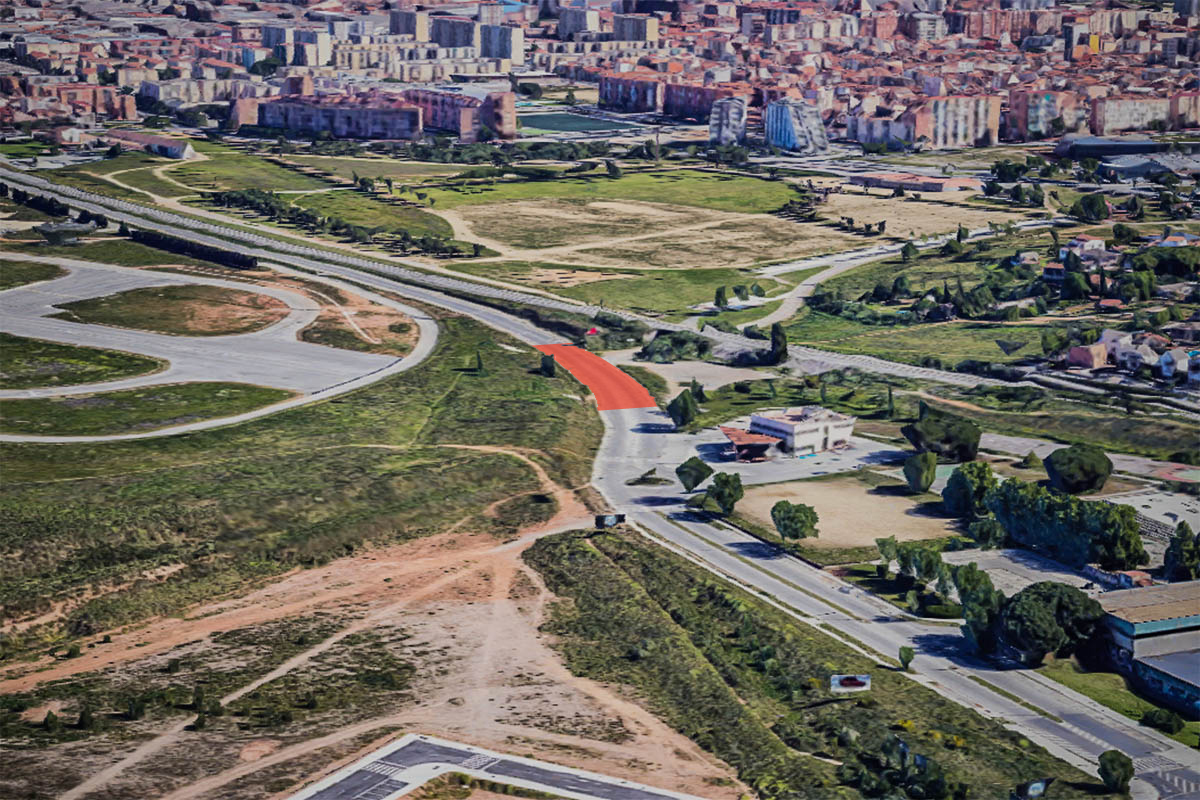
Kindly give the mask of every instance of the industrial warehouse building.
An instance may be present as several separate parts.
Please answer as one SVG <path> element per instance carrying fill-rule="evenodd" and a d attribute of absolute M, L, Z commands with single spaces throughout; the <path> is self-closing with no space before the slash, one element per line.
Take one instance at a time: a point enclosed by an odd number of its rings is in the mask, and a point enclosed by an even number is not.
<path fill-rule="evenodd" d="M 1106 621 L 1110 644 L 1110 655 L 1117 669 L 1129 679 L 1139 691 L 1191 719 L 1200 719 L 1200 580 L 1106 592 L 1097 598 L 1107 614 Z"/>

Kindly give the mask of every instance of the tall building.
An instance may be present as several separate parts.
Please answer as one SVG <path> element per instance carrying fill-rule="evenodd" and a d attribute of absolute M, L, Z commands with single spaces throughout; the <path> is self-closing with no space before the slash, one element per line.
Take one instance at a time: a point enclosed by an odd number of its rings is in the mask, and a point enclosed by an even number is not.
<path fill-rule="evenodd" d="M 412 36 L 415 41 L 422 42 L 432 41 L 430 37 L 430 17 L 428 12 L 408 10 L 392 10 L 389 16 L 389 32 L 393 35 L 405 35 Z"/>
<path fill-rule="evenodd" d="M 585 8 L 564 7 L 560 9 L 558 27 L 558 39 L 565 41 L 569 41 L 573 39 L 576 33 L 593 32 L 600 32 L 599 15 L 597 11 Z"/>
<path fill-rule="evenodd" d="M 987 95 L 954 95 L 930 98 L 907 110 L 901 117 L 911 136 L 911 142 L 924 141 L 933 149 L 948 149 L 977 146 L 988 146 L 996 144 L 999 138 L 1000 97 Z"/>
<path fill-rule="evenodd" d="M 607 73 L 601 75 L 599 83 L 599 105 L 603 108 L 630 113 L 657 113 L 663 110 L 664 104 L 665 84 L 653 74 L 643 71 L 639 74 L 625 74 Z"/>
<path fill-rule="evenodd" d="M 616 14 L 613 18 L 613 39 L 617 41 L 646 41 L 655 42 L 659 41 L 659 22 L 657 18 L 649 15 L 637 14 Z"/>
<path fill-rule="evenodd" d="M 481 40 L 481 26 L 473 20 L 465 17 L 447 16 L 432 16 L 430 20 L 430 34 L 432 41 L 444 47 L 469 47 L 480 48 Z"/>
<path fill-rule="evenodd" d="M 1166 125 L 1171 115 L 1171 104 L 1169 98 L 1150 96 L 1100 98 L 1092 102 L 1090 125 L 1092 133 L 1101 136 L 1127 131 L 1149 130 L 1155 123 L 1160 122 Z"/>
<path fill-rule="evenodd" d="M 1010 139 L 1025 141 L 1045 138 L 1076 130 L 1079 120 L 1078 98 L 1075 93 L 1044 90 L 1025 89 L 1010 91 L 1007 134 Z"/>
<path fill-rule="evenodd" d="M 1175 14 L 1182 16 L 1200 16 L 1200 0 L 1174 0 L 1173 9 Z"/>
<path fill-rule="evenodd" d="M 713 105 L 709 120 L 709 144 L 724 146 L 742 143 L 745 138 L 747 118 L 747 103 L 745 97 L 731 97 L 717 100 Z"/>
<path fill-rule="evenodd" d="M 763 119 L 767 144 L 787 150 L 809 155 L 827 152 L 829 148 L 829 141 L 819 110 L 814 106 L 799 100 L 787 98 L 767 104 Z"/>
<path fill-rule="evenodd" d="M 525 42 L 523 29 L 511 26 L 486 24 L 480 26 L 480 55 L 485 58 L 501 58 L 510 59 L 514 66 L 523 65 L 525 61 Z"/>

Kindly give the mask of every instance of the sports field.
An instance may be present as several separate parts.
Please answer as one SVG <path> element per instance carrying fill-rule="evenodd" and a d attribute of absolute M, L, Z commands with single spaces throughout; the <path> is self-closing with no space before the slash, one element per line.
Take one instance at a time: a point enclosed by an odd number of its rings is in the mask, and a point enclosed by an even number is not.
<path fill-rule="evenodd" d="M 528 133 L 534 130 L 553 132 L 584 132 L 633 129 L 640 126 L 622 122 L 607 120 L 595 119 L 580 115 L 567 112 L 553 112 L 525 115 L 519 116 L 523 132 Z"/>
<path fill-rule="evenodd" d="M 589 388 L 596 398 L 598 410 L 603 411 L 636 408 L 655 407 L 656 403 L 649 391 L 628 374 L 596 355 L 573 345 L 540 345 L 536 348 L 543 353 L 554 356 L 556 363 Z"/>

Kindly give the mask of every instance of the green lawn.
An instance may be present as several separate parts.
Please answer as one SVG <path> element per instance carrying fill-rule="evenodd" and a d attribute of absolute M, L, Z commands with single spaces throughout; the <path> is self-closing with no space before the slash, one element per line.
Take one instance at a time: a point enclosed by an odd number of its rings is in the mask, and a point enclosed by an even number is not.
<path fill-rule="evenodd" d="M 609 307 L 682 317 L 696 313 L 690 307 L 712 301 L 717 287 L 726 286 L 729 297 L 733 296 L 731 286 L 740 284 L 748 286 L 756 282 L 768 293 L 784 288 L 783 284 L 768 278 L 759 277 L 753 271 L 728 268 L 677 270 L 629 270 L 566 265 L 557 263 L 514 261 L 476 263 L 465 261 L 448 264 L 451 268 L 473 275 L 522 283 L 586 302 Z M 624 276 L 570 286 L 561 286 L 534 280 L 530 274 L 534 269 L 553 269 L 601 272 Z M 762 316 L 766 311 L 756 309 L 752 312 L 731 312 L 755 318 Z"/>
<path fill-rule="evenodd" d="M 698 207 L 730 212 L 761 213 L 776 210 L 795 195 L 786 183 L 739 176 L 713 174 L 693 169 L 651 173 L 631 173 L 615 180 L 605 176 L 497 183 L 493 186 L 472 186 L 461 190 L 430 189 L 428 193 L 439 207 L 452 208 L 469 205 L 480 205 L 522 200 L 569 200 L 584 201 L 601 200 L 614 201 L 629 200 Z"/>
<path fill-rule="evenodd" d="M 174 198 L 195 194 L 195 191 L 163 179 L 153 173 L 153 167 L 120 174 L 114 177 L 123 183 L 133 187 L 161 197 Z"/>
<path fill-rule="evenodd" d="M 164 368 L 165 363 L 153 358 L 112 350 L 74 346 L 17 336 L 0 332 L 0 389 L 21 389 L 49 386 L 63 386 L 119 379 L 152 372 Z"/>
<path fill-rule="evenodd" d="M 31 283 L 48 280 L 65 275 L 66 271 L 59 267 L 53 265 L 33 262 L 19 262 L 0 260 L 0 291 Z"/>
<path fill-rule="evenodd" d="M 126 239 L 113 237 L 74 245 L 51 246 L 43 242 L 26 242 L 10 245 L 12 250 L 36 256 L 62 257 L 122 266 L 138 267 L 168 265 L 214 267 L 213 263 L 186 256 L 168 252 Z"/>
<path fill-rule="evenodd" d="M 182 336 L 220 336 L 241 334 L 259 330 L 282 319 L 286 314 L 284 304 L 277 299 L 253 292 L 206 285 L 170 285 L 139 288 L 115 294 L 59 304 L 62 312 L 52 316 L 76 322 L 114 326 Z"/>
<path fill-rule="evenodd" d="M 350 180 L 356 174 L 361 177 L 383 178 L 392 177 L 398 185 L 402 185 L 407 181 L 431 177 L 452 175 L 462 171 L 463 165 L 407 161 L 389 158 L 352 158 L 329 156 L 288 155 L 287 160 L 326 171 L 342 178 Z"/>
<path fill-rule="evenodd" d="M 15 159 L 28 158 L 43 154 L 49 150 L 49 146 L 41 142 L 35 141 L 24 141 L 20 142 L 6 143 L 0 144 L 0 155 Z"/>
<path fill-rule="evenodd" d="M 736 769 L 745 783 L 765 788 L 762 797 L 804 800 L 859 796 L 849 771 L 887 774 L 876 758 L 886 737 L 896 735 L 943 770 L 948 783 L 968 783 L 972 797 L 999 798 L 1020 782 L 1047 776 L 1057 777 L 1056 796 L 1064 800 L 1104 794 L 1097 780 L 1058 760 L 1019 735 L 850 648 L 844 642 L 794 618 L 632 532 L 585 532 L 558 534 L 538 540 L 523 556 L 562 601 L 551 607 L 546 629 L 573 673 L 623 687 L 675 729 Z M 828 690 L 832 673 L 871 673 L 870 695 L 840 698 Z M 830 761 L 849 766 L 836 771 Z"/>
<path fill-rule="evenodd" d="M 963 360 L 971 359 L 1000 363 L 1018 360 L 1028 354 L 1041 355 L 1040 336 L 1046 326 L 1030 325 L 1006 325 L 995 323 L 959 321 L 942 324 L 917 324 L 909 326 L 871 326 L 819 312 L 808 312 L 787 327 L 789 340 L 837 352 L 871 355 L 899 362 L 918 364 L 925 358 L 936 357 L 948 368 Z M 997 340 L 1024 342 L 1026 346 L 1007 357 L 997 344 Z"/>
<path fill-rule="evenodd" d="M 454 233 L 449 223 L 430 213 L 414 207 L 391 203 L 350 190 L 298 195 L 294 201 L 296 205 L 314 210 L 324 216 L 340 218 L 353 225 L 393 232 L 407 231 L 415 237 L 430 235 L 451 238 Z"/>
<path fill-rule="evenodd" d="M 144 431 L 190 422 L 235 415 L 287 399 L 292 393 L 283 390 L 236 383 L 213 382 L 165 385 L 87 395 L 50 398 L 0 400 L 0 430 L 6 433 L 41 435 L 100 435 Z"/>
<path fill-rule="evenodd" d="M 1145 712 L 1160 707 L 1130 690 L 1123 676 L 1110 672 L 1088 672 L 1072 660 L 1050 662 L 1037 670 L 1041 674 L 1135 721 L 1139 721 Z M 1200 721 L 1188 721 L 1183 730 L 1171 737 L 1193 748 L 1200 746 Z"/>
<path fill-rule="evenodd" d="M 261 157 L 248 154 L 226 145 L 207 142 L 193 141 L 193 146 L 197 152 L 207 156 L 207 161 L 190 161 L 172 169 L 171 174 L 175 180 L 199 190 L 214 190 L 261 189 L 269 191 L 294 190 L 313 190 L 325 188 L 329 185 L 322 180 L 304 175 L 269 162 Z"/>

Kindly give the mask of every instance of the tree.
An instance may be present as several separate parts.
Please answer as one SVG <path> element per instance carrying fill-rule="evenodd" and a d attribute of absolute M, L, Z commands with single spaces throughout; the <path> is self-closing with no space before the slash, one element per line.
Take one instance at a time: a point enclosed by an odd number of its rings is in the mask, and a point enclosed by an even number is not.
<path fill-rule="evenodd" d="M 957 467 L 951 475 L 942 493 L 943 505 L 947 513 L 959 518 L 970 520 L 976 519 L 986 513 L 984 502 L 987 495 L 997 484 L 997 479 L 988 462 L 968 462 Z"/>
<path fill-rule="evenodd" d="M 569 87 L 566 92 L 564 99 L 564 104 L 571 106 L 577 105 L 578 102 L 575 93 L 574 88 Z"/>
<path fill-rule="evenodd" d="M 707 494 L 717 505 L 724 516 L 732 513 L 736 504 L 744 495 L 744 490 L 742 486 L 740 475 L 736 473 L 717 473 L 713 478 L 712 483 L 709 487 Z"/>
<path fill-rule="evenodd" d="M 886 419 L 893 419 L 895 415 L 895 406 L 892 386 L 889 384 L 887 388 L 886 411 Z"/>
<path fill-rule="evenodd" d="M 1044 468 L 1043 460 L 1039 457 L 1035 451 L 1031 450 L 1016 464 L 1022 468 L 1032 470 L 1039 470 Z"/>
<path fill-rule="evenodd" d="M 1071 655 L 1080 644 L 1090 638 L 1105 615 L 1100 604 L 1075 587 L 1054 581 L 1043 581 L 1029 586 L 1017 593 L 1006 603 L 1001 616 L 1001 630 L 1005 641 L 1025 654 L 1032 664 L 1040 664 L 1046 654 L 1051 653 L 1064 657 Z"/>
<path fill-rule="evenodd" d="M 1077 444 L 1054 451 L 1045 459 L 1044 464 L 1052 487 L 1060 491 L 1073 494 L 1101 489 L 1111 474 L 1113 466 L 1111 461 L 1101 448 L 1089 444 Z"/>
<path fill-rule="evenodd" d="M 80 711 L 76 726 L 80 730 L 92 730 L 95 726 L 95 720 L 93 712 L 89 706 L 84 705 Z"/>
<path fill-rule="evenodd" d="M 957 242 L 961 244 L 969 238 L 969 231 L 960 223 L 957 228 L 955 238 Z"/>
<path fill-rule="evenodd" d="M 1108 790 L 1115 793 L 1126 793 L 1134 774 L 1134 766 L 1131 758 L 1118 750 L 1110 750 L 1100 754 L 1098 773 L 1101 780 Z"/>
<path fill-rule="evenodd" d="M 917 451 L 927 451 L 935 453 L 940 459 L 963 462 L 975 460 L 981 432 L 978 426 L 969 420 L 936 410 L 921 401 L 917 422 L 903 426 L 901 432 Z"/>
<path fill-rule="evenodd" d="M 1177 714 L 1169 709 L 1153 708 L 1143 713 L 1140 719 L 1141 724 L 1161 730 L 1169 735 L 1178 734 L 1185 726 L 1185 721 Z"/>
<path fill-rule="evenodd" d="M 130 237 L 130 230 L 125 222 L 121 222 L 118 229 L 118 236 L 126 237 Z"/>
<path fill-rule="evenodd" d="M 622 170 L 615 160 L 609 160 L 605 161 L 608 178 L 617 179 L 621 178 L 623 174 Z"/>
<path fill-rule="evenodd" d="M 696 402 L 699 403 L 705 402 L 707 398 L 704 388 L 694 377 L 688 387 L 688 389 Z"/>
<path fill-rule="evenodd" d="M 817 536 L 818 515 L 813 507 L 800 503 L 793 504 L 785 500 L 780 500 L 771 509 L 772 521 L 783 539 L 800 539 Z"/>
<path fill-rule="evenodd" d="M 59 732 L 61 729 L 61 722 L 56 714 L 52 710 L 48 710 L 42 721 L 42 727 L 46 732 L 53 733 Z"/>
<path fill-rule="evenodd" d="M 477 374 L 484 375 L 486 374 L 486 370 L 482 356 L 481 351 L 477 350 L 475 359 L 474 370 Z"/>
<path fill-rule="evenodd" d="M 1200 578 L 1200 535 L 1195 535 L 1187 521 L 1183 520 L 1178 523 L 1166 552 L 1164 560 L 1163 575 L 1170 581 L 1188 581 Z"/>
<path fill-rule="evenodd" d="M 923 493 L 929 489 L 936 477 L 937 456 L 933 453 L 927 451 L 913 454 L 904 462 L 903 471 L 910 490 L 915 494 Z"/>
<path fill-rule="evenodd" d="M 145 702 L 143 698 L 139 696 L 131 698 L 127 701 L 125 715 L 128 720 L 137 720 L 143 718 L 145 714 Z"/>
<path fill-rule="evenodd" d="M 1090 293 L 1090 287 L 1082 274 L 1077 271 L 1068 271 L 1061 290 L 1061 294 L 1064 299 L 1086 299 Z"/>
<path fill-rule="evenodd" d="M 726 308 L 728 305 L 726 287 L 722 285 L 716 288 L 714 295 L 713 305 L 718 308 Z"/>
<path fill-rule="evenodd" d="M 556 362 L 554 356 L 550 354 L 543 354 L 541 357 L 539 371 L 543 376 L 552 378 L 556 376 Z"/>
<path fill-rule="evenodd" d="M 772 324 L 770 336 L 771 345 L 769 357 L 769 363 L 775 365 L 785 362 L 788 357 L 788 345 L 787 336 L 782 324 L 778 322 Z"/>
<path fill-rule="evenodd" d="M 919 255 L 919 251 L 915 244 L 910 240 L 905 243 L 900 252 L 902 262 L 907 264 Z"/>
<path fill-rule="evenodd" d="M 674 423 L 676 428 L 681 428 L 693 422 L 699 414 L 699 408 L 690 390 L 685 389 L 668 404 L 667 411 Z"/>
<path fill-rule="evenodd" d="M 1108 219 L 1110 215 L 1108 204 L 1103 194 L 1093 193 L 1078 198 L 1069 209 L 1068 214 L 1084 221 L 1094 222 Z"/>
<path fill-rule="evenodd" d="M 683 485 L 686 492 L 691 492 L 706 479 L 713 474 L 713 469 L 697 456 L 692 456 L 675 469 L 675 474 Z"/>
<path fill-rule="evenodd" d="M 899 649 L 899 660 L 901 664 L 901 669 L 906 672 L 909 672 L 909 667 L 915 656 L 915 650 L 910 646 L 901 646 Z"/>

